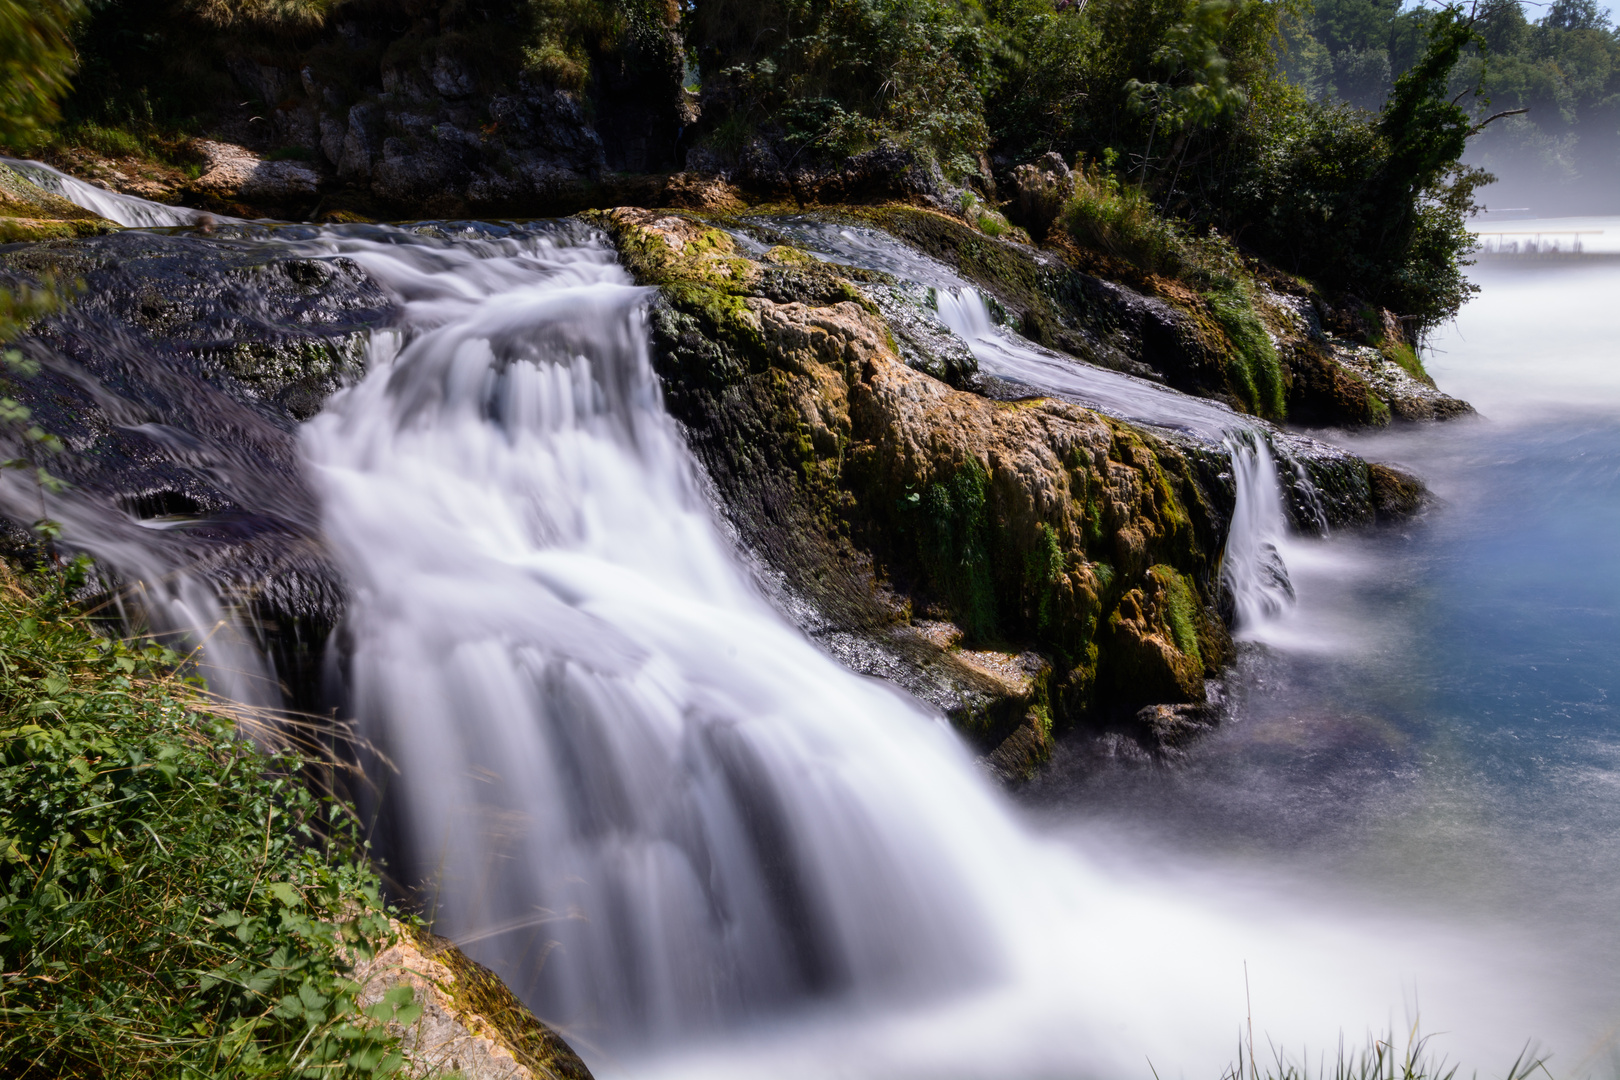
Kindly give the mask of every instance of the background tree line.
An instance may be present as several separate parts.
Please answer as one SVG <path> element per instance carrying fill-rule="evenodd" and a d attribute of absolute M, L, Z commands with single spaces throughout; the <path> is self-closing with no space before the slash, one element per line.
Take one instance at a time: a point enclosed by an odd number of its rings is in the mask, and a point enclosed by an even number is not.
<path fill-rule="evenodd" d="M 1529 111 L 1494 125 L 1477 139 L 1466 157 L 1500 178 L 1484 195 L 1496 207 L 1527 206 L 1542 213 L 1615 213 L 1620 206 L 1620 36 L 1607 11 L 1592 0 L 1558 0 L 1545 4 L 1505 0 L 1483 0 L 1476 10 L 1479 39 L 1469 45 L 1452 78 L 1454 88 L 1480 83 L 1493 111 L 1523 108 Z M 1342 100 L 1369 110 L 1382 107 L 1397 76 L 1416 63 L 1433 9 L 1392 0 L 1317 0 L 1312 11 L 1284 21 L 1282 71 L 1314 100 Z"/>
<path fill-rule="evenodd" d="M 75 33 L 79 83 L 64 105 L 65 124 L 125 146 L 135 129 L 185 132 L 206 127 L 208 102 L 235 95 L 228 58 L 300 55 L 340 77 L 412 49 L 453 45 L 484 75 L 519 70 L 601 104 L 683 93 L 700 107 L 696 115 L 670 107 L 670 169 L 697 163 L 747 175 L 749 162 L 765 158 L 780 168 L 829 167 L 871 149 L 897 150 L 951 184 L 1004 200 L 1011 169 L 1053 151 L 1151 214 L 1196 239 L 1216 228 L 1244 251 L 1335 292 L 1349 292 L 1429 325 L 1455 311 L 1469 291 L 1458 262 L 1469 243 L 1463 224 L 1485 175 L 1460 163 L 1469 138 L 1491 104 L 1472 92 L 1508 78 L 1491 49 L 1492 36 L 1539 41 L 1551 33 L 1613 43 L 1608 31 L 1525 24 L 1509 33 L 1516 0 L 1487 0 L 1498 7 L 1405 12 L 1388 0 L 1254 0 L 95 0 Z M 387 29 L 393 43 L 350 47 L 332 28 L 348 19 Z M 1593 22 L 1579 0 L 1559 0 L 1557 20 Z"/>

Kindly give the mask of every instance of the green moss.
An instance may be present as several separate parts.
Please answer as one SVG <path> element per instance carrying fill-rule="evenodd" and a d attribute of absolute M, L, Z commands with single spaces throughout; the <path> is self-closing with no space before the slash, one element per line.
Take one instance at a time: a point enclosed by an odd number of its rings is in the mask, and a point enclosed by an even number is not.
<path fill-rule="evenodd" d="M 1052 587 L 1062 580 L 1066 560 L 1056 529 L 1045 521 L 1038 524 L 1036 545 L 1024 555 L 1024 587 L 1026 596 L 1032 598 L 1033 618 L 1038 630 L 1046 631 L 1052 623 Z"/>
<path fill-rule="evenodd" d="M 447 940 L 421 930 L 411 930 L 411 936 L 425 955 L 444 964 L 454 976 L 454 984 L 440 987 L 460 1011 L 481 1017 L 497 1032 L 518 1062 L 536 1076 L 560 1080 L 589 1080 L 590 1075 L 585 1065 L 561 1038 L 539 1021 L 523 1006 L 495 973 L 472 960 Z"/>
<path fill-rule="evenodd" d="M 1181 574 L 1170 566 L 1161 564 L 1150 568 L 1149 574 L 1165 588 L 1166 620 L 1177 648 L 1202 666 L 1203 662 L 1198 640 L 1199 606 L 1196 594 Z"/>
<path fill-rule="evenodd" d="M 813 265 L 816 261 L 813 257 L 793 247 L 783 245 L 779 245 L 769 249 L 763 257 L 768 261 L 782 264 L 795 265 Z"/>
<path fill-rule="evenodd" d="M 916 530 L 919 547 L 919 558 L 935 591 L 950 602 L 970 639 L 983 640 L 993 637 L 997 625 L 995 593 L 990 557 L 990 530 L 988 518 L 988 475 L 977 460 L 969 457 L 951 478 L 928 485 L 918 498 L 919 526 Z"/>
<path fill-rule="evenodd" d="M 1285 391 L 1280 363 L 1275 346 L 1254 308 L 1250 288 L 1246 282 L 1233 281 L 1224 288 L 1212 289 L 1202 294 L 1231 345 L 1226 366 L 1229 385 L 1251 413 L 1270 419 L 1283 420 L 1286 414 Z"/>
<path fill-rule="evenodd" d="M 1386 341 L 1380 343 L 1379 348 L 1385 358 L 1395 363 L 1415 378 L 1428 383 L 1430 378 L 1413 346 L 1405 343 L 1394 343 Z"/>

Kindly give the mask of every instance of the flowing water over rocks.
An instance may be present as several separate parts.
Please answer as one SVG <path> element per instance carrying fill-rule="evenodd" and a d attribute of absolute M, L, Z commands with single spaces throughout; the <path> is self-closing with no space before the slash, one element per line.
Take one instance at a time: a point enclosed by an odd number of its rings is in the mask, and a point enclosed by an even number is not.
<path fill-rule="evenodd" d="M 328 597 L 311 614 L 341 621 L 319 681 L 387 759 L 374 763 L 379 843 L 439 927 L 490 964 L 547 1019 L 563 1022 L 601 1076 L 1114 1076 L 1143 1068 L 1216 1075 L 1245 1009 L 1244 965 L 1253 965 L 1261 1023 L 1281 1038 L 1324 1046 L 1339 1030 L 1381 1029 L 1410 979 L 1420 979 L 1427 1017 L 1452 1031 L 1471 1060 L 1492 1060 L 1525 1032 L 1563 1038 L 1564 998 L 1522 964 L 1515 945 L 1484 955 L 1474 934 L 1378 908 L 1313 908 L 1301 886 L 1260 867 L 1249 890 L 1215 868 L 1172 861 L 1149 872 L 1110 848 L 1045 839 L 996 790 L 956 734 L 912 697 L 851 672 L 786 620 L 780 593 L 738 550 L 714 504 L 738 477 L 791 475 L 814 485 L 864 445 L 883 448 L 843 491 L 904 516 L 915 501 L 993 499 L 1026 507 L 996 528 L 967 516 L 941 542 L 974 567 L 973 543 L 1022 543 L 1017 578 L 952 594 L 949 576 L 918 591 L 966 622 L 988 597 L 1008 625 L 1039 634 L 1096 633 L 1109 662 L 1198 684 L 1223 633 L 1203 622 L 1223 575 L 1240 635 L 1286 618 L 1290 562 L 1302 543 L 1283 527 L 1370 519 L 1387 482 L 1356 458 L 1146 384 L 1119 408 L 1154 426 L 1143 431 L 1062 400 L 995 400 L 957 389 L 905 364 L 883 339 L 882 305 L 858 287 L 908 293 L 893 279 L 808 270 L 788 254 L 742 258 L 691 222 L 609 220 L 618 249 L 582 224 L 271 230 L 233 226 L 216 237 L 124 235 L 66 249 L 8 250 L 9 273 L 37 274 L 52 260 L 85 258 L 85 310 L 49 323 L 31 339 L 48 381 L 24 389 L 43 407 L 51 394 L 78 394 L 75 489 L 47 505 L 69 537 L 161 601 L 150 616 L 205 635 L 220 624 L 268 659 L 233 693 L 291 679 L 249 608 L 288 573 L 252 555 L 302 560 Z M 963 289 L 943 373 L 1093 375 L 989 324 L 991 308 Z M 725 474 L 727 428 L 694 422 L 782 415 L 733 405 L 783 385 L 795 456 L 779 469 L 757 430 Z M 149 312 L 125 269 L 191 258 L 180 302 Z M 976 631 L 924 618 L 911 631 L 1001 679 L 1033 676 L 993 650 L 951 648 L 950 634 Z M 7 476 L 12 516 L 34 517 L 35 492 Z M 1355 483 L 1334 487 L 1311 462 L 1335 460 Z M 221 676 L 238 663 L 217 635 L 208 642 Z M 630 275 L 687 274 L 653 293 Z M 1139 401 L 1176 401 L 1174 414 L 1142 415 Z"/>

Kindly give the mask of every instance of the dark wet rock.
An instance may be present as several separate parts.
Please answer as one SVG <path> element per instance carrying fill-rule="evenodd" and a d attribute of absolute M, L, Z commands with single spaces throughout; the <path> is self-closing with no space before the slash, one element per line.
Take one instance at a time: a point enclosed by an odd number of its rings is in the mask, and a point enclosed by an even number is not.
<path fill-rule="evenodd" d="M 15 393 L 42 427 L 61 436 L 68 450 L 46 464 L 72 486 L 46 506 L 47 516 L 70 519 L 107 550 L 144 551 L 153 565 L 213 583 L 267 646 L 296 701 L 309 707 L 322 644 L 343 605 L 343 586 L 324 554 L 314 507 L 297 459 L 296 430 L 338 387 L 357 376 L 365 334 L 390 318 L 389 302 L 357 266 L 345 260 L 309 258 L 293 249 L 192 236 L 126 231 L 97 239 L 0 248 L 0 283 L 52 276 L 83 281 L 83 291 L 65 311 L 36 326 L 17 346 L 41 366 L 37 376 L 16 380 Z M 38 514 L 26 506 L 12 506 L 13 518 L 31 522 Z M 153 586 L 180 588 L 180 578 L 172 575 Z"/>
<path fill-rule="evenodd" d="M 1371 494 L 1376 517 L 1382 521 L 1399 520 L 1410 516 L 1420 510 L 1428 500 L 1428 490 L 1418 478 L 1389 466 L 1372 462 L 1369 466 Z"/>
<path fill-rule="evenodd" d="M 1210 702 L 1192 704 L 1147 706 L 1134 716 L 1134 723 L 1140 730 L 1141 741 L 1158 757 L 1174 759 L 1184 757 L 1188 746 L 1217 726 L 1219 719 L 1218 707 Z"/>

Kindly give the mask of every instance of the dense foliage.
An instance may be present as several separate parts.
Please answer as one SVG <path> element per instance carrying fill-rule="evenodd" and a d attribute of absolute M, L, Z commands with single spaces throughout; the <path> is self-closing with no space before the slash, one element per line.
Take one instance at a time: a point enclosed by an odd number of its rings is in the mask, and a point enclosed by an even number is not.
<path fill-rule="evenodd" d="M 56 118 L 58 99 L 66 92 L 74 66 L 74 51 L 70 35 L 73 25 L 83 10 L 78 0 L 0 0 L 0 145 L 25 141 Z"/>
<path fill-rule="evenodd" d="M 1504 119 L 1480 135 L 1467 157 L 1503 179 L 1490 200 L 1497 206 L 1529 203 L 1546 212 L 1560 210 L 1610 212 L 1620 209 L 1620 190 L 1612 181 L 1620 162 L 1620 32 L 1594 0 L 1555 0 L 1547 5 L 1533 5 L 1540 17 L 1532 20 L 1519 0 L 1483 0 L 1476 8 L 1479 39 L 1466 48 L 1452 77 L 1454 90 L 1478 82 L 1483 90 L 1478 112 L 1528 109 L 1527 114 Z M 1314 100 L 1341 100 L 1368 109 L 1380 109 L 1394 87 L 1394 79 L 1417 63 L 1433 11 L 1420 5 L 1404 7 L 1389 0 L 1317 0 L 1312 10 L 1287 24 L 1283 71 Z"/>
<path fill-rule="evenodd" d="M 1456 74 L 1476 42 L 1473 24 L 1458 11 L 1445 10 L 1416 25 L 1412 69 L 1377 115 L 1309 94 L 1283 77 L 1278 65 L 1284 29 L 1305 12 L 1299 0 L 983 0 L 774 0 L 766 4 L 697 0 L 686 17 L 688 42 L 703 81 L 704 116 L 697 141 L 730 161 L 770 145 L 779 161 L 814 163 L 892 142 L 939 164 L 948 179 L 988 186 L 1015 164 L 1054 150 L 1067 161 L 1100 163 L 1148 209 L 1181 220 L 1167 227 L 1200 236 L 1212 226 L 1283 268 L 1404 313 L 1420 329 L 1452 314 L 1469 292 L 1458 265 L 1470 242 L 1462 226 L 1483 175 L 1457 166 L 1475 122 L 1466 88 L 1457 104 Z"/>
<path fill-rule="evenodd" d="M 203 707 L 196 688 L 170 673 L 177 658 L 162 648 L 109 641 L 66 613 L 64 594 L 74 583 L 70 572 L 43 593 L 29 593 L 8 579 L 0 590 L 0 961 L 0 1074 L 12 1077 L 381 1075 L 399 1067 L 401 1055 L 378 1022 L 411 1018 L 416 1008 L 398 996 L 362 1014 L 347 973 L 353 960 L 369 954 L 389 933 L 373 877 L 337 805 L 315 797 L 301 779 L 297 759 L 267 757 L 241 738 L 228 718 Z"/>

